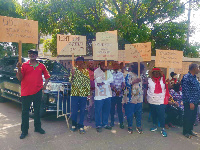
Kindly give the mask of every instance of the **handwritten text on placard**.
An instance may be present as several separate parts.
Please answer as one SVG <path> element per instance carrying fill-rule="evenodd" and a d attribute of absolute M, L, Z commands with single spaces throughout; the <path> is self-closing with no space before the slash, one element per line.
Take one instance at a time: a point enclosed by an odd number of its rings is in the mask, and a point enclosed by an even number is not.
<path fill-rule="evenodd" d="M 23 43 L 29 43 L 38 44 L 38 21 L 27 20 L 16 18 L 8 17 L 4 16 L 0 16 L 0 31 L 1 35 L 0 38 L 0 42 L 17 42 L 21 41 Z"/>
<path fill-rule="evenodd" d="M 156 54 L 155 65 L 156 67 L 160 67 L 167 68 L 167 67 L 172 68 L 182 68 L 182 65 L 183 53 L 182 51 L 172 50 L 156 50 Z"/>

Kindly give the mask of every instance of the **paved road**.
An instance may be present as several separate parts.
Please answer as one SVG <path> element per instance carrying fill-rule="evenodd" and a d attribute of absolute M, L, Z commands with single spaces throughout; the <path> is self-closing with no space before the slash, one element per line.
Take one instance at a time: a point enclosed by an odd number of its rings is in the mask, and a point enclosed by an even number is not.
<path fill-rule="evenodd" d="M 34 123 L 32 119 L 30 119 L 30 127 L 28 137 L 22 140 L 19 139 L 20 134 L 21 112 L 21 105 L 13 102 L 8 102 L 4 103 L 0 103 L 0 150 L 55 150 L 59 149 L 74 150 L 125 150 L 200 150 L 200 138 L 196 138 L 188 139 L 181 135 L 182 128 L 168 129 L 168 137 L 165 138 L 161 136 L 160 132 L 151 133 L 149 130 L 152 124 L 147 122 L 147 113 L 143 113 L 143 118 L 144 134 L 140 135 L 135 130 L 132 135 L 127 133 L 127 126 L 124 130 L 120 129 L 118 125 L 115 126 L 112 131 L 105 130 L 101 133 L 97 133 L 95 129 L 92 124 L 85 123 L 87 126 L 87 131 L 85 135 L 81 135 L 77 132 L 73 133 L 70 132 L 66 125 L 65 119 L 63 118 L 56 119 L 56 116 L 54 115 L 49 116 L 42 119 L 42 126 L 47 132 L 44 136 L 34 132 Z M 195 127 L 195 131 L 200 134 L 200 125 Z"/>

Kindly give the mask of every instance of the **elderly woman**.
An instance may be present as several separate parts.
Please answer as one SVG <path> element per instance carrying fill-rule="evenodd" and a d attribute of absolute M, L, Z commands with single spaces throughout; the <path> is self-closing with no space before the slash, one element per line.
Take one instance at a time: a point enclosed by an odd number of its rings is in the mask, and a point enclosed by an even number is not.
<path fill-rule="evenodd" d="M 163 137 L 167 137 L 167 134 L 165 128 L 165 109 L 166 105 L 168 102 L 169 95 L 168 86 L 166 83 L 165 78 L 160 69 L 158 68 L 154 68 L 151 70 L 149 74 L 151 78 L 148 79 L 148 83 L 147 98 L 148 103 L 149 101 L 150 106 L 153 123 L 153 127 L 149 130 L 153 132 L 157 130 L 157 120 L 159 121 L 161 129 L 161 133 Z"/>
<path fill-rule="evenodd" d="M 125 79 L 126 89 L 124 92 L 123 103 L 126 103 L 124 104 L 125 110 L 125 114 L 127 118 L 128 126 L 128 133 L 132 134 L 133 132 L 132 125 L 133 127 L 133 116 L 135 113 L 136 123 L 136 131 L 140 134 L 142 134 L 143 133 L 141 124 L 142 112 L 143 94 L 142 81 L 141 77 L 138 76 L 138 63 L 133 63 L 130 68 L 130 71 L 132 71 L 128 73 Z M 140 73 L 142 73 L 144 69 L 144 66 L 141 62 L 140 67 Z"/>

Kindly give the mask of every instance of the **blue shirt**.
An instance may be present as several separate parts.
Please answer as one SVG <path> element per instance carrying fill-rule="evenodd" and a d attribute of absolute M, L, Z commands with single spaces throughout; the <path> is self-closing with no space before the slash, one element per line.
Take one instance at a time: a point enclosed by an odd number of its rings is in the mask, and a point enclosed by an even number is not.
<path fill-rule="evenodd" d="M 182 98 L 184 103 L 190 102 L 188 103 L 198 104 L 200 99 L 200 88 L 199 83 L 196 77 L 196 75 L 193 76 L 190 72 L 184 76 L 181 82 L 182 86 Z"/>

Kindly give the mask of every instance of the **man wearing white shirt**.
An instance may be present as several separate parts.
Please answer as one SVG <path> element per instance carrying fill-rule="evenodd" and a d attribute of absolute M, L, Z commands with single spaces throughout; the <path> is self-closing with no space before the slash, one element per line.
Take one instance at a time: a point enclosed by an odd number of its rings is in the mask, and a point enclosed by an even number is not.
<path fill-rule="evenodd" d="M 110 85 L 113 81 L 113 77 L 111 71 L 106 69 L 108 68 L 105 66 L 105 62 L 100 62 L 99 67 L 94 71 L 95 87 L 95 98 L 94 96 L 95 104 L 95 116 L 96 128 L 97 132 L 101 132 L 103 127 L 110 130 L 113 128 L 109 126 L 108 125 L 108 120 L 110 112 L 111 102 L 112 93 Z M 101 112 L 102 114 L 102 122 L 101 119 Z"/>

